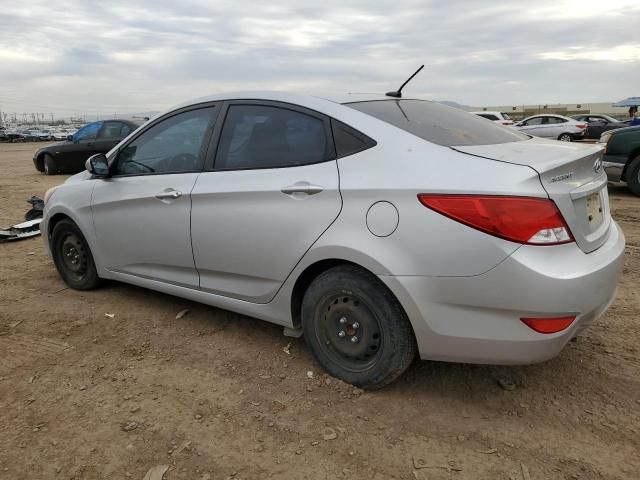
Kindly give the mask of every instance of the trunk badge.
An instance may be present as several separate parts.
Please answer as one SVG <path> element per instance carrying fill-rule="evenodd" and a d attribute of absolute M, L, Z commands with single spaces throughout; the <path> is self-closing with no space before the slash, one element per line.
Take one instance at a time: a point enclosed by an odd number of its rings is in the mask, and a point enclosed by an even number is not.
<path fill-rule="evenodd" d="M 574 172 L 569 172 L 551 178 L 551 182 L 556 182 L 569 179 L 574 176 Z"/>

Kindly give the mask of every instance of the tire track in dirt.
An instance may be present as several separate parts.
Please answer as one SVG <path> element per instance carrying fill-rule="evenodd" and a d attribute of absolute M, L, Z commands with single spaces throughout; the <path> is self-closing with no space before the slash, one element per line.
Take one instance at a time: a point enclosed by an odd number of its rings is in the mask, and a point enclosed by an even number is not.
<path fill-rule="evenodd" d="M 31 335 L 19 334 L 8 335 L 0 336 L 0 376 L 7 376 L 14 372 L 17 368 L 35 363 L 37 361 L 57 356 L 71 348 L 67 343 L 58 341 L 48 338 Z"/>

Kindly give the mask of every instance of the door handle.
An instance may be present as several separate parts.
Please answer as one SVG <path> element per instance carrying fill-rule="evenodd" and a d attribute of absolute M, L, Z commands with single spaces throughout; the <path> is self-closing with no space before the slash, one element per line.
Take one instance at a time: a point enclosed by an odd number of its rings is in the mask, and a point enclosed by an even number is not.
<path fill-rule="evenodd" d="M 297 193 L 303 193 L 309 195 L 313 195 L 319 193 L 323 191 L 323 187 L 317 185 L 313 185 L 306 182 L 301 182 L 296 184 L 284 187 L 281 190 L 282 193 L 289 195 Z"/>
<path fill-rule="evenodd" d="M 168 199 L 176 199 L 182 196 L 182 192 L 174 190 L 170 190 L 170 191 L 161 192 L 155 195 L 156 198 L 161 200 Z"/>

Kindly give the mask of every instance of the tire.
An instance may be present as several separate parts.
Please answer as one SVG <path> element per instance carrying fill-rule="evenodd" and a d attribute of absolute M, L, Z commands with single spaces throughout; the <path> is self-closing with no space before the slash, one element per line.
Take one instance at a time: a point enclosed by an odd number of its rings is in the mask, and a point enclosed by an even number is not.
<path fill-rule="evenodd" d="M 562 133 L 558 138 L 559 141 L 572 142 L 573 140 L 571 134 L 567 133 Z"/>
<path fill-rule="evenodd" d="M 50 246 L 55 265 L 61 277 L 68 286 L 77 290 L 88 290 L 96 288 L 100 283 L 92 254 L 84 236 L 73 221 L 65 219 L 58 222 L 54 227 L 50 242 Z"/>
<path fill-rule="evenodd" d="M 404 311 L 395 297 L 374 275 L 356 266 L 344 265 L 327 270 L 314 279 L 305 293 L 302 304 L 301 314 L 304 337 L 314 357 L 330 374 L 344 381 L 365 389 L 377 389 L 391 383 L 407 369 L 416 356 L 417 348 L 412 328 Z"/>
<path fill-rule="evenodd" d="M 630 191 L 636 196 L 640 196 L 640 154 L 632 160 L 627 169 L 626 174 L 626 179 L 627 185 Z"/>
<path fill-rule="evenodd" d="M 43 162 L 44 172 L 47 175 L 54 175 L 57 173 L 57 169 L 56 164 L 54 159 L 51 155 L 47 154 L 44 154 L 43 158 Z"/>

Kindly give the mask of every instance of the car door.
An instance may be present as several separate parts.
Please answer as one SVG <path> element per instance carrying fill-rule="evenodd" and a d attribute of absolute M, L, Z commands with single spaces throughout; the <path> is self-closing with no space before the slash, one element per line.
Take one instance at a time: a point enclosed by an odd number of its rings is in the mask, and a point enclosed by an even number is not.
<path fill-rule="evenodd" d="M 214 137 L 218 139 L 216 154 L 210 159 L 205 172 L 198 179 L 192 193 L 192 238 L 194 257 L 200 277 L 200 287 L 205 291 L 258 303 L 269 302 L 300 259 L 339 214 L 341 207 L 337 164 L 329 119 L 323 115 L 287 104 L 272 102 L 230 102 L 225 105 L 225 120 Z"/>
<path fill-rule="evenodd" d="M 120 148 L 110 163 L 111 177 L 95 183 L 92 200 L 92 210 L 96 235 L 106 268 L 112 272 L 151 279 L 198 289 L 199 281 L 192 254 L 190 226 L 191 191 L 202 168 L 218 107 L 212 104 L 194 109 L 187 109 L 170 114 L 155 121 Z"/>
<path fill-rule="evenodd" d="M 86 160 L 93 154 L 98 153 L 96 149 L 96 141 L 103 124 L 102 120 L 88 124 L 83 127 L 74 134 L 72 144 L 68 146 L 68 149 L 63 156 L 63 161 L 56 161 L 61 169 L 76 172 L 83 170 Z"/>
<path fill-rule="evenodd" d="M 542 122 L 544 117 L 532 117 L 522 122 L 519 128 L 522 131 L 528 134 L 536 136 L 542 136 L 543 131 Z"/>

